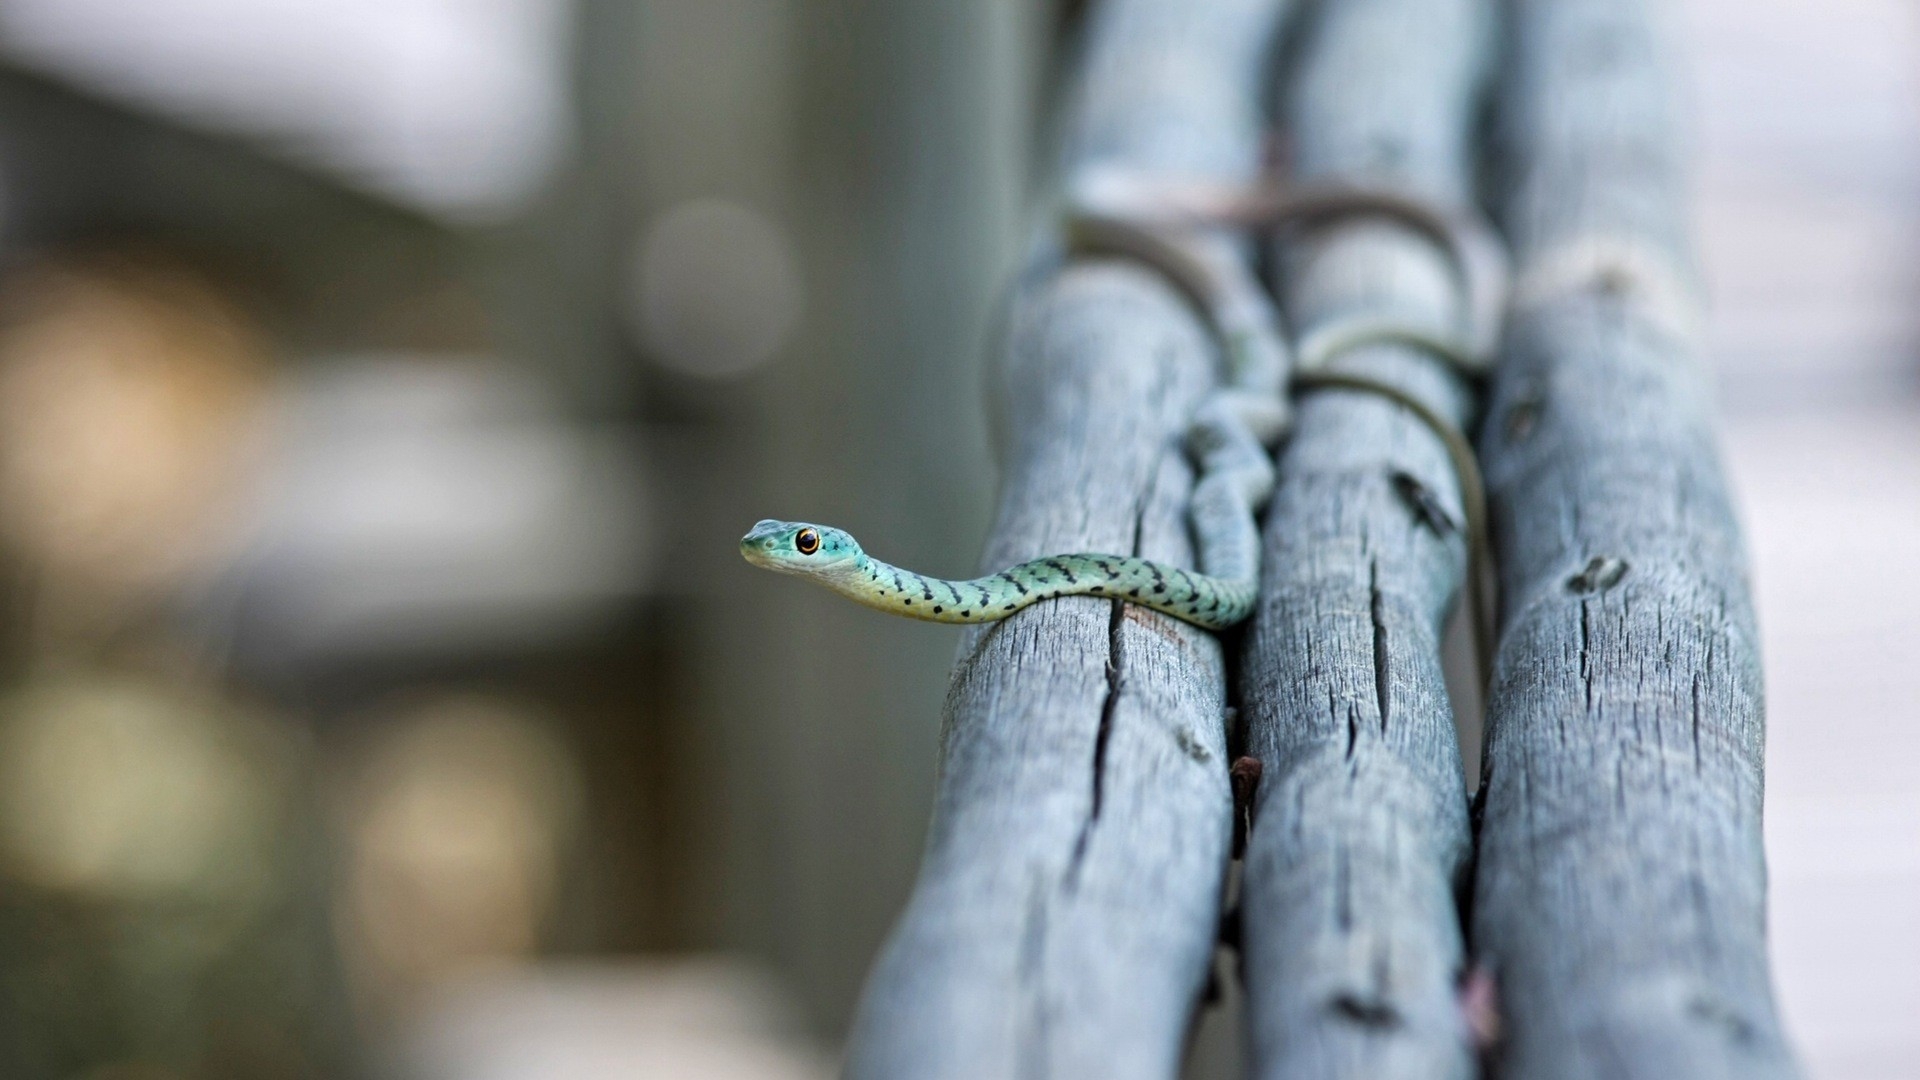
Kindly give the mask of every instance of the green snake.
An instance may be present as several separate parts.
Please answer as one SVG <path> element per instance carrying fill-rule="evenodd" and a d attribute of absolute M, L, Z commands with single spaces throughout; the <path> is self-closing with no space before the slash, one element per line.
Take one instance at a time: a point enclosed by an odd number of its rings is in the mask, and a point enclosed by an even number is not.
<path fill-rule="evenodd" d="M 1256 519 L 1276 483 L 1270 449 L 1289 427 L 1288 386 L 1350 389 L 1379 393 L 1410 409 L 1441 436 L 1462 478 L 1470 547 L 1485 533 L 1478 492 L 1465 490 L 1473 473 L 1470 447 L 1425 406 L 1389 385 L 1324 370 L 1331 358 L 1361 345 L 1393 343 L 1424 349 L 1472 373 L 1490 363 L 1505 286 L 1500 248 L 1471 215 L 1440 210 L 1400 193 L 1342 185 L 1322 188 L 1154 188 L 1145 207 L 1108 199 L 1083 200 L 1065 215 L 1065 247 L 1068 254 L 1131 257 L 1160 271 L 1197 307 L 1220 343 L 1226 366 L 1224 383 L 1199 404 L 1184 441 L 1198 477 L 1187 510 L 1200 564 L 1198 572 L 1158 561 L 1106 553 L 1057 554 L 1024 562 L 988 576 L 956 581 L 929 577 L 875 559 L 845 530 L 806 522 L 760 520 L 740 542 L 741 553 L 752 565 L 809 579 L 870 608 L 928 621 L 972 624 L 1000 620 L 1036 602 L 1063 596 L 1090 596 L 1138 604 L 1210 630 L 1224 630 L 1250 617 L 1257 601 L 1260 544 Z M 1451 259 L 1468 301 L 1467 326 L 1457 336 L 1367 317 L 1328 326 L 1289 349 L 1269 294 L 1217 226 L 1268 229 L 1315 223 L 1353 213 L 1390 218 L 1428 235 Z"/>

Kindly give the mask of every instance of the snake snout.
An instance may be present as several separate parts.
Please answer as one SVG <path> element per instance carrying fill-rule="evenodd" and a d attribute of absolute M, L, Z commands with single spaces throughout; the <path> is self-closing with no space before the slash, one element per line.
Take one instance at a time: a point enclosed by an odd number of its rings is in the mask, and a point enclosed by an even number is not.
<path fill-rule="evenodd" d="M 747 561 L 762 566 L 773 566 L 775 552 L 780 543 L 785 523 L 769 519 L 758 523 L 739 541 L 740 552 Z"/>

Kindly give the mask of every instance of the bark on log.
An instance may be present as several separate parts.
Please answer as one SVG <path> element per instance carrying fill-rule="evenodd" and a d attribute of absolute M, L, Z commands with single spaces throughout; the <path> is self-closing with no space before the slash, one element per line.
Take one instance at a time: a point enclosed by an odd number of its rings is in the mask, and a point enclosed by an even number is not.
<path fill-rule="evenodd" d="M 1325 390 L 1299 398 L 1298 426 L 1281 457 L 1281 484 L 1267 521 L 1262 604 L 1245 649 L 1241 683 L 1250 749 L 1266 766 L 1243 868 L 1242 916 L 1253 1075 L 1268 1077 L 1465 1078 L 1474 1066 L 1455 996 L 1464 947 L 1455 901 L 1470 860 L 1467 795 L 1439 654 L 1442 625 L 1462 580 L 1466 551 L 1459 489 L 1441 442 L 1407 410 L 1372 394 Z M 1480 0 L 1342 0 L 1320 6 L 1299 43 L 1284 110 L 1296 178 L 1387 184 L 1446 204 L 1471 203 L 1475 123 L 1490 45 L 1490 11 Z M 1281 246 L 1286 306 L 1297 332 L 1364 313 L 1449 331 L 1461 324 L 1464 301 L 1440 251 L 1418 233 L 1380 219 L 1353 218 Z M 1377 345 L 1340 358 L 1335 367 L 1395 384 L 1459 423 L 1468 420 L 1473 401 L 1462 381 L 1436 358 L 1401 347 Z M 1424 511 L 1437 498 L 1450 522 Z"/>
<path fill-rule="evenodd" d="M 1140 608 L 1080 597 L 1036 606 L 965 636 L 948 703 L 935 816 L 916 892 L 871 975 L 850 1037 L 848 1074 L 858 1077 L 1170 1077 L 1177 1074 L 1193 1013 L 1209 976 L 1232 828 L 1227 772 L 1223 656 L 1216 638 Z M 1193 565 L 1184 511 L 1192 477 L 1179 443 L 1196 401 L 1217 378 L 1219 361 L 1207 330 L 1170 284 L 1142 266 L 1086 262 L 1021 286 L 995 402 L 1003 432 L 1001 500 L 982 566 L 994 568 L 1057 551 L 1127 551 Z M 1085 79 L 1069 131 L 1069 169 L 1116 165 L 1132 172 L 1235 181 L 1257 174 L 1263 126 L 1261 87 L 1284 0 L 1115 0 L 1097 11 L 1085 54 Z"/>
<path fill-rule="evenodd" d="M 1772 1003 L 1766 949 L 1761 825 L 1763 718 L 1760 666 L 1741 543 L 1711 433 L 1704 371 L 1687 323 L 1684 159 L 1652 6 L 1642 0 L 1531 0 L 1513 5 L 1513 37 L 1503 95 L 1504 221 L 1518 255 L 1518 303 L 1481 440 L 1503 580 L 1504 626 L 1489 714 L 1484 817 L 1472 915 L 1473 948 L 1496 971 L 1506 1036 L 1495 1073 L 1510 1078 L 1777 1078 L 1797 1075 Z"/>

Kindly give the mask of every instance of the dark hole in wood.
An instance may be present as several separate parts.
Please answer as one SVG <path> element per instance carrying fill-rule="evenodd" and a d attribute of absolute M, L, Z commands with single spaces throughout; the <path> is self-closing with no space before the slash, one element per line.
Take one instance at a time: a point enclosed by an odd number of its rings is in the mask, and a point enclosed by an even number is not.
<path fill-rule="evenodd" d="M 1458 530 L 1458 524 L 1443 505 L 1433 490 L 1412 474 L 1402 471 L 1395 471 L 1391 477 L 1391 483 L 1395 491 L 1423 523 L 1437 535 L 1444 537 L 1452 534 Z"/>
<path fill-rule="evenodd" d="M 1364 1027 L 1379 1030 L 1395 1028 L 1401 1025 L 1402 1020 L 1396 1009 L 1384 1002 L 1366 1000 L 1354 994 L 1344 993 L 1334 997 L 1330 1004 L 1335 1013 Z"/>
<path fill-rule="evenodd" d="M 1516 443 L 1524 441 L 1533 433 L 1537 425 L 1542 406 L 1539 400 L 1530 398 L 1518 401 L 1508 409 L 1505 419 L 1505 430 L 1508 441 Z"/>
<path fill-rule="evenodd" d="M 1741 1044 L 1751 1043 L 1755 1036 L 1754 1027 L 1735 1011 L 1706 995 L 1696 995 L 1688 1002 L 1687 1011 L 1690 1016 L 1702 1022 L 1723 1029 L 1732 1040 Z"/>
<path fill-rule="evenodd" d="M 1629 566 L 1624 560 L 1611 556 L 1594 556 L 1582 571 L 1568 579 L 1567 587 L 1570 592 L 1583 595 L 1602 592 L 1616 585 L 1627 573 Z"/>

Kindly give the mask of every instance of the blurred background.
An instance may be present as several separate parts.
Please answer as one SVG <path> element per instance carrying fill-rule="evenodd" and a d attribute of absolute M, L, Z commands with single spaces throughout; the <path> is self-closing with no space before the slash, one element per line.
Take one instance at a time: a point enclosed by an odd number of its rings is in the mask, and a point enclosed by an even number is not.
<path fill-rule="evenodd" d="M 909 888 L 926 822 L 952 630 L 889 621 L 741 564 L 733 542 L 757 517 L 805 517 L 845 524 L 890 559 L 939 572 L 970 569 L 985 528 L 993 483 L 981 398 L 995 303 L 1019 259 L 1054 46 L 1075 4 L 981 0 L 0 0 L 0 774 L 0 1077 L 96 1079 L 826 1077 L 866 966 Z M 1816 1076 L 1851 1080 L 1920 1074 L 1920 573 L 1920 18 L 1904 0 L 1683 0 L 1700 148 L 1699 225 L 1718 304 L 1713 339 L 1729 453 L 1751 529 L 1772 691 L 1768 825 L 1779 980 L 1788 1020 Z M 1193 1074 L 1232 1075 L 1232 1024 L 1208 1022 Z"/>

